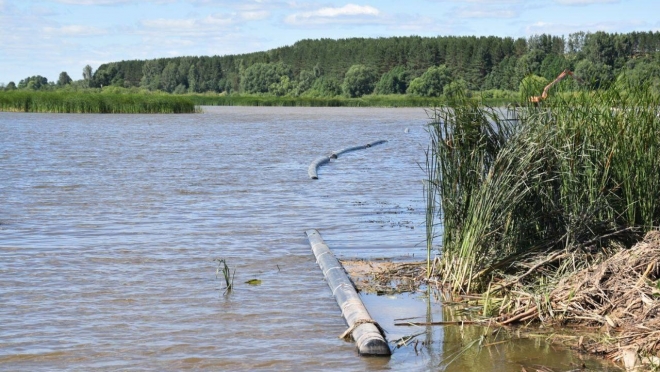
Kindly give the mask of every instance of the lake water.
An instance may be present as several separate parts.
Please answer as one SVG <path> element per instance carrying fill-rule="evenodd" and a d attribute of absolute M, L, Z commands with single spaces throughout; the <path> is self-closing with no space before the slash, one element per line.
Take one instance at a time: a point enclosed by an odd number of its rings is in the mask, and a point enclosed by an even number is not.
<path fill-rule="evenodd" d="M 206 107 L 203 114 L 179 115 L 64 115 L 0 113 L 0 370 L 349 370 L 436 370 L 461 341 L 451 341 L 450 332 L 437 329 L 425 334 L 425 344 L 395 349 L 392 358 L 358 358 L 353 344 L 337 338 L 347 328 L 304 236 L 305 229 L 316 228 L 340 258 L 375 258 L 416 259 L 425 255 L 423 190 L 426 113 L 421 109 L 274 108 Z M 393 328 L 393 319 L 420 316 L 443 318 L 439 301 L 421 296 L 364 298 L 372 314 L 389 332 L 390 341 L 415 330 Z M 339 149 L 383 139 L 388 143 L 347 154 L 319 169 L 319 180 L 308 179 L 307 168 L 312 159 Z M 571 353 L 553 354 L 537 345 L 525 346 L 518 352 L 507 352 L 496 370 L 520 370 L 520 359 L 532 354 L 578 358 Z M 217 259 L 224 259 L 235 272 L 235 290 L 225 297 L 222 278 L 216 278 Z M 244 284 L 249 279 L 261 279 L 259 287 Z"/>

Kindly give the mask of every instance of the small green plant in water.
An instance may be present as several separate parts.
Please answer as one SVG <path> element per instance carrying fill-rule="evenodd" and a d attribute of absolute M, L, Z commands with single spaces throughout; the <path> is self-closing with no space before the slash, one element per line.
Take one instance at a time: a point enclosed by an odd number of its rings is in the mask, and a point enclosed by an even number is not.
<path fill-rule="evenodd" d="M 218 262 L 216 272 L 216 280 L 221 272 L 225 282 L 225 289 L 223 295 L 230 294 L 233 289 L 233 282 L 235 274 L 235 269 L 231 271 L 226 262 L 225 259 L 213 259 Z"/>
<path fill-rule="evenodd" d="M 245 283 L 250 285 L 257 286 L 262 284 L 262 281 L 259 279 L 258 279 L 254 278 L 256 279 L 251 279 L 245 282 Z"/>

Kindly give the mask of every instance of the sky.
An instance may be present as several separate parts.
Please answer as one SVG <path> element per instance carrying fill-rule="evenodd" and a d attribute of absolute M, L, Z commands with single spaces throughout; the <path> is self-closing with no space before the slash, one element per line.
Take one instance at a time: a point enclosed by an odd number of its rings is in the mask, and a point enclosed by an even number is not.
<path fill-rule="evenodd" d="M 65 71 L 75 80 L 81 79 L 84 66 L 88 64 L 95 70 L 102 64 L 115 61 L 166 57 L 239 54 L 267 50 L 292 44 L 301 39 L 407 36 L 462 36 L 466 35 L 512 37 L 527 37 L 537 34 L 568 35 L 577 31 L 620 33 L 636 31 L 660 31 L 660 0 L 339 0 L 8 0 L 0 0 L 0 85 L 38 74 L 56 82 L 61 71 Z"/>

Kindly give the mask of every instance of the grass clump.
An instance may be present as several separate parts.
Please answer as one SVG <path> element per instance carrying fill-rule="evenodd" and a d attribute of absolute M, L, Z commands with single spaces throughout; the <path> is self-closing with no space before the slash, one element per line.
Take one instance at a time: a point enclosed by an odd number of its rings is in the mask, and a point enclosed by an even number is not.
<path fill-rule="evenodd" d="M 217 261 L 216 276 L 216 280 L 221 273 L 225 283 L 225 289 L 223 293 L 224 295 L 231 293 L 233 289 L 233 282 L 235 274 L 235 268 L 232 272 L 227 264 L 225 259 L 214 259 L 214 261 Z"/>

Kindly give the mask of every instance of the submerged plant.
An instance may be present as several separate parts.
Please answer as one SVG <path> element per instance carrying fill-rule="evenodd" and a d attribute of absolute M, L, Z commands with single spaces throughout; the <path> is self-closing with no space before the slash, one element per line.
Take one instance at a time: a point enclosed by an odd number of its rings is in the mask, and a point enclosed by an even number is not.
<path fill-rule="evenodd" d="M 214 261 L 217 261 L 216 276 L 216 280 L 221 272 L 225 282 L 225 289 L 223 293 L 225 295 L 229 293 L 233 290 L 233 282 L 235 274 L 235 269 L 231 272 L 225 260 L 226 259 L 214 259 Z"/>

